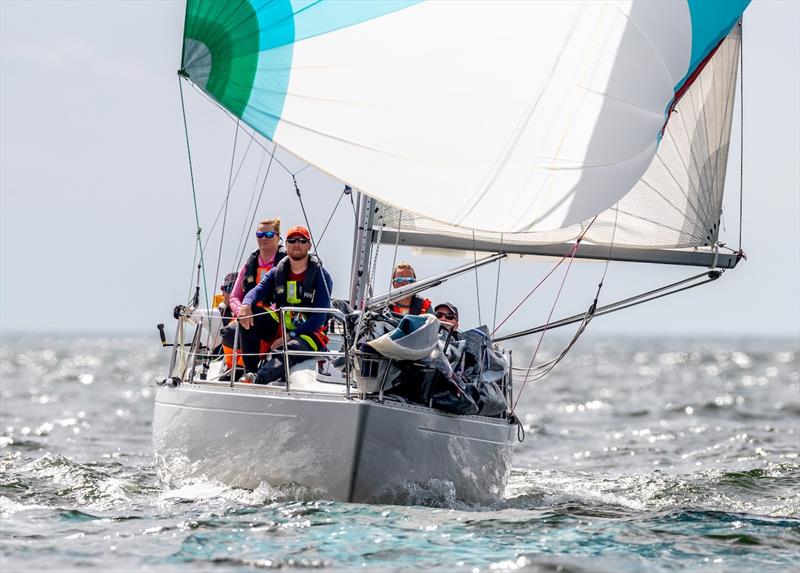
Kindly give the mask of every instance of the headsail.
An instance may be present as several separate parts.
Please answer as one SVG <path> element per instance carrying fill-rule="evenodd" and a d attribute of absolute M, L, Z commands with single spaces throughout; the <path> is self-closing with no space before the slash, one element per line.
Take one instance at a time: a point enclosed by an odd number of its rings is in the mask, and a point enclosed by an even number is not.
<path fill-rule="evenodd" d="M 183 73 L 235 115 L 289 151 L 386 204 L 447 224 L 496 232 L 543 232 L 579 224 L 613 205 L 640 180 L 655 156 L 671 108 L 677 92 L 683 89 L 741 15 L 749 0 L 652 2 L 640 0 L 610 2 L 496 2 L 243 0 L 235 3 L 188 0 L 184 36 Z"/>
<path fill-rule="evenodd" d="M 381 240 L 394 244 L 399 228 L 401 244 L 419 247 L 458 249 L 561 256 L 568 252 L 573 242 L 585 232 L 578 257 L 607 258 L 613 241 L 612 259 L 621 260 L 709 266 L 732 267 L 738 262 L 736 255 L 718 254 L 713 249 L 719 234 L 742 31 L 737 25 L 722 42 L 675 107 L 654 160 L 639 181 L 615 206 L 602 212 L 587 230 L 590 220 L 555 231 L 505 234 L 470 231 L 447 225 L 390 207 L 384 207 L 382 223 L 385 227 Z"/>

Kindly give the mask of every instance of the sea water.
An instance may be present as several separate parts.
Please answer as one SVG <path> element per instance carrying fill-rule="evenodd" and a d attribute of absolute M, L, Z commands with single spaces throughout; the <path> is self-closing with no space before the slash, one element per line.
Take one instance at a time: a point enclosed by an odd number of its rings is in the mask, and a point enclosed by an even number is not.
<path fill-rule="evenodd" d="M 250 492 L 203 480 L 188 480 L 168 486 L 159 483 L 153 464 L 151 426 L 155 380 L 163 378 L 169 357 L 153 337 L 70 337 L 4 336 L 0 358 L 0 568 L 1 572 L 44 570 L 254 571 L 271 569 L 349 571 L 443 570 L 448 571 L 798 571 L 800 564 L 800 342 L 796 340 L 690 340 L 592 338 L 588 334 L 547 378 L 518 387 L 517 411 L 525 430 L 524 441 L 515 445 L 513 472 L 503 499 L 480 507 L 459 502 L 448 482 L 421 483 L 404 492 L 408 505 L 360 505 L 311 498 L 303 491 L 262 486 Z M 517 367 L 529 364 L 530 350 L 520 344 L 514 352 Z M 554 337 L 536 361 L 548 359 L 561 349 Z"/>

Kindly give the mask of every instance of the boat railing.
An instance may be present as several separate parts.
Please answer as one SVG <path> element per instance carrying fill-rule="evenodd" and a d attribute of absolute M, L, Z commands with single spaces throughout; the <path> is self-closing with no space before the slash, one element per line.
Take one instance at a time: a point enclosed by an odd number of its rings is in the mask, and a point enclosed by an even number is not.
<path fill-rule="evenodd" d="M 241 357 L 255 355 L 268 359 L 277 353 L 283 356 L 284 375 L 287 393 L 291 388 L 289 356 L 323 357 L 329 359 L 344 357 L 345 381 L 345 396 L 350 399 L 354 393 L 351 386 L 354 380 L 360 394 L 377 394 L 379 402 L 383 403 L 386 380 L 392 360 L 384 357 L 351 350 L 351 341 L 345 314 L 337 308 L 291 307 L 265 310 L 247 316 L 254 317 L 269 314 L 278 317 L 283 344 L 280 351 L 249 354 L 240 351 L 239 346 L 241 324 L 234 320 L 234 335 L 231 368 L 234 374 Z M 176 382 L 195 381 L 196 371 L 199 363 L 204 365 L 199 379 L 204 380 L 208 362 L 219 357 L 211 354 L 214 337 L 209 333 L 207 344 L 203 344 L 203 334 L 206 324 L 206 315 L 196 309 L 181 313 L 176 331 L 169 378 Z M 343 342 L 340 350 L 317 351 L 305 350 L 291 350 L 287 348 L 289 339 L 285 323 L 287 312 L 324 313 L 340 328 Z M 507 363 L 506 373 L 498 382 L 509 409 L 502 417 L 508 417 L 514 400 L 513 383 L 513 360 L 511 351 L 499 349 L 504 355 Z M 196 325 L 191 342 L 183 344 L 187 326 Z M 372 378 L 372 386 L 365 386 L 365 378 Z M 231 374 L 230 386 L 234 387 L 236 376 Z M 357 369 L 355 377 L 351 370 L 354 363 Z"/>
<path fill-rule="evenodd" d="M 345 379 L 345 396 L 351 398 L 350 380 L 349 333 L 345 315 L 341 310 L 334 308 L 302 307 L 291 306 L 244 315 L 238 318 L 255 317 L 265 315 L 277 315 L 283 344 L 279 351 L 262 353 L 247 354 L 240 351 L 239 347 L 241 323 L 233 320 L 234 334 L 232 353 L 230 384 L 232 388 L 236 380 L 235 372 L 241 357 L 256 355 L 267 359 L 276 354 L 282 354 L 287 393 L 291 388 L 289 356 L 297 356 L 333 358 L 344 357 Z M 208 343 L 203 345 L 203 335 L 205 327 L 212 331 L 209 313 L 195 311 L 179 314 L 170 366 L 169 378 L 177 382 L 194 381 L 199 363 L 207 365 L 208 361 L 218 356 L 211 354 L 213 341 L 218 333 L 219 325 L 213 335 L 209 332 Z M 343 339 L 341 350 L 335 351 L 292 350 L 287 348 L 289 340 L 285 322 L 288 313 L 323 313 L 340 325 Z M 190 343 L 183 342 L 187 326 L 192 324 L 196 326 Z"/>

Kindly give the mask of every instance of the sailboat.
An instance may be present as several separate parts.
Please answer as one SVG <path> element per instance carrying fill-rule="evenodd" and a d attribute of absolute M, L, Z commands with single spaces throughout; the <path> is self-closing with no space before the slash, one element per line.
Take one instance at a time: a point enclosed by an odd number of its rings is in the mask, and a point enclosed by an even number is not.
<path fill-rule="evenodd" d="M 197 272 L 195 296 L 175 311 L 177 323 L 172 346 L 169 372 L 156 391 L 153 427 L 157 466 L 163 479 L 203 476 L 237 487 L 296 485 L 324 498 L 350 502 L 396 501 L 399 490 L 436 481 L 449 484 L 459 499 L 480 504 L 502 497 L 511 469 L 513 443 L 521 434 L 514 408 L 519 383 L 547 374 L 571 347 L 546 364 L 514 365 L 502 342 L 578 323 L 573 342 L 595 317 L 714 281 L 743 258 L 742 248 L 731 248 L 718 240 L 741 42 L 741 18 L 748 1 L 602 2 L 271 1 L 187 1 L 179 84 L 193 87 L 258 136 L 345 184 L 354 197 L 357 212 L 347 306 L 325 309 L 341 345 L 325 356 L 313 352 L 286 372 L 283 386 L 267 386 L 219 381 L 223 361 L 211 357 L 220 318 L 200 303 L 201 272 Z M 384 384 L 391 358 L 373 368 L 357 348 L 359 332 L 387 304 L 511 255 L 550 257 L 557 262 L 588 259 L 679 265 L 701 269 L 687 279 L 609 304 L 594 302 L 586 312 L 516 332 L 493 331 L 489 345 L 505 365 L 497 380 L 507 407 L 496 415 L 451 413 L 428 401 L 392 400 Z M 402 288 L 375 295 L 375 262 L 381 245 L 466 253 L 472 261 Z M 321 363 L 340 357 L 340 376 L 321 376 Z M 203 247 L 199 222 L 196 231 L 199 250 Z"/>

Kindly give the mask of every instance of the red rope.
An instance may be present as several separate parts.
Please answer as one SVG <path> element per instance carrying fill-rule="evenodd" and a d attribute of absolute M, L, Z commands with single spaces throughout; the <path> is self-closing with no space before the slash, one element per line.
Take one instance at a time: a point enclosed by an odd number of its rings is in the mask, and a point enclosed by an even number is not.
<path fill-rule="evenodd" d="M 494 329 L 491 334 L 493 336 L 511 317 L 555 271 L 567 258 L 574 258 L 576 252 L 582 240 L 595 221 L 597 217 L 595 217 L 579 236 L 571 248 L 537 284 L 523 299 Z"/>
<path fill-rule="evenodd" d="M 570 252 L 570 260 L 561 282 L 560 286 L 545 324 L 545 328 L 542 332 L 529 364 L 524 380 L 515 400 L 511 410 L 513 413 L 528 381 L 532 367 L 540 349 L 543 339 L 551 320 L 558 301 L 562 292 L 565 282 L 571 268 L 579 242 L 578 241 Z"/>
<path fill-rule="evenodd" d="M 504 320 L 504 323 L 525 302 L 558 267 L 565 259 L 569 258 L 568 266 L 563 277 L 558 291 L 545 324 L 545 328 L 542 332 L 530 362 L 524 379 L 521 387 L 511 408 L 513 414 L 517 404 L 528 381 L 532 367 L 540 349 L 542 342 L 555 310 L 556 306 L 561 294 L 579 246 L 582 240 L 597 218 L 596 215 L 576 240 L 569 252 L 563 257 L 558 262 L 551 270 L 534 288 L 523 300 Z"/>
<path fill-rule="evenodd" d="M 574 254 L 577 247 L 577 242 L 565 256 L 560 259 L 554 266 L 524 298 L 497 326 L 492 332 L 492 337 L 505 323 L 534 293 L 561 264 L 564 260 Z"/>

